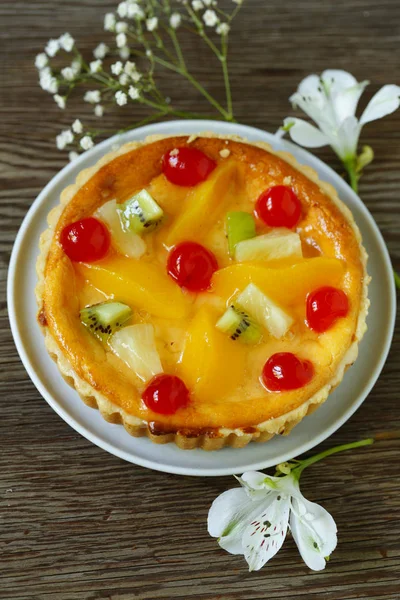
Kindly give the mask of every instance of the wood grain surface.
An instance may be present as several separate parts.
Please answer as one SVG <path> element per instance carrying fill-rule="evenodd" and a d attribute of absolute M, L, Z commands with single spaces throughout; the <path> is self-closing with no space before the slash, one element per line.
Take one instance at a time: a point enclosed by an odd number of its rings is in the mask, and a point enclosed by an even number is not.
<path fill-rule="evenodd" d="M 67 115 L 60 111 L 48 95 L 39 89 L 33 60 L 48 39 L 69 30 L 86 52 L 104 38 L 101 15 L 115 6 L 106 0 L 0 0 L 0 379 L 1 401 L 0 438 L 0 599 L 71 600 L 190 599 L 205 600 L 272 599 L 321 600 L 398 600 L 400 596 L 400 440 L 387 440 L 350 454 L 334 457 L 310 469 L 303 478 L 303 493 L 324 505 L 337 520 L 340 542 L 324 573 L 312 573 L 304 566 L 290 537 L 279 555 L 260 572 L 249 574 L 243 558 L 225 554 L 207 534 L 206 522 L 209 505 L 218 494 L 236 484 L 232 477 L 192 478 L 156 473 L 128 464 L 102 451 L 78 435 L 56 415 L 36 391 L 19 360 L 9 329 L 5 297 L 7 267 L 14 238 L 29 206 L 46 183 L 65 165 L 66 157 L 54 149 L 54 136 L 78 115 L 89 121 L 89 110 L 76 100 Z M 369 96 L 385 83 L 399 83 L 400 0 L 249 0 L 235 24 L 230 57 L 236 119 L 273 132 L 289 111 L 288 98 L 304 75 L 330 67 L 351 70 L 359 80 L 370 79 Z M 400 269 L 400 110 L 392 116 L 364 128 L 363 141 L 373 146 L 377 157 L 361 182 L 360 193 L 384 235 L 395 265 Z M 400 332 L 398 326 L 390 355 L 378 383 L 358 412 L 322 447 L 359 439 L 384 431 L 400 429 Z M 185 53 L 199 77 L 222 102 L 224 88 L 217 67 L 191 38 L 184 41 Z M 161 75 L 161 85 L 172 93 L 179 90 L 178 107 L 206 113 L 209 109 L 190 88 L 182 87 L 171 73 Z M 104 123 L 109 128 L 126 127 L 132 119 L 128 111 L 117 110 L 105 116 Z M 320 152 L 321 158 L 340 171 L 334 155 L 327 149 Z"/>

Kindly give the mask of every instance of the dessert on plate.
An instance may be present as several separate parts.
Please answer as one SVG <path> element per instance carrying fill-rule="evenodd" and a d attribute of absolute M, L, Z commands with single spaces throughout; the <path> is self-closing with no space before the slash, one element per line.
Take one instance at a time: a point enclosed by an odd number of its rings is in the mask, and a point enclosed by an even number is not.
<path fill-rule="evenodd" d="M 330 185 L 319 181 L 314 170 L 298 164 L 290 154 L 276 152 L 264 143 L 250 143 L 238 137 L 200 136 L 155 137 L 129 144 L 103 157 L 94 167 L 81 171 L 75 183 L 62 193 L 60 204 L 49 213 L 47 230 L 41 235 L 37 285 L 38 319 L 44 333 L 47 348 L 67 382 L 71 383 L 86 404 L 99 409 L 106 421 L 123 424 L 130 435 L 147 436 L 156 443 L 174 442 L 181 448 L 219 449 L 224 446 L 242 447 L 251 441 L 265 441 L 277 434 L 286 434 L 325 400 L 357 357 L 358 345 L 366 329 L 367 291 L 366 255 L 355 220 Z"/>

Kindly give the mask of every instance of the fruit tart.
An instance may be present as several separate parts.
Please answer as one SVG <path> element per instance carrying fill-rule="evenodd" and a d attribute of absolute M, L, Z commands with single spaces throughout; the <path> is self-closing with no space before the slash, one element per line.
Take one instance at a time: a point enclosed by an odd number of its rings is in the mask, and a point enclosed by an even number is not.
<path fill-rule="evenodd" d="M 241 447 L 252 441 L 265 441 L 277 434 L 285 434 L 326 399 L 357 357 L 358 345 L 366 329 L 367 293 L 366 253 L 353 217 L 330 185 L 319 181 L 313 169 L 299 165 L 290 154 L 273 151 L 269 146 L 240 139 L 206 134 L 198 136 L 152 137 L 141 143 L 130 143 L 103 157 L 97 165 L 81 172 L 75 183 L 62 193 L 60 205 L 49 213 L 47 230 L 41 235 L 37 293 L 39 308 L 38 319 L 45 335 L 46 346 L 64 376 L 88 406 L 98 408 L 107 422 L 122 423 L 133 436 L 147 436 L 155 443 L 175 442 L 180 448 L 215 450 L 226 446 Z"/>

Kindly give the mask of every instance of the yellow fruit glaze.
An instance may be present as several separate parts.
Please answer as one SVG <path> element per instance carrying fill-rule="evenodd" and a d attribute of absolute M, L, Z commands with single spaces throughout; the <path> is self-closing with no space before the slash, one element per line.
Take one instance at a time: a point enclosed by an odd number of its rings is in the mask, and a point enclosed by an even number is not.
<path fill-rule="evenodd" d="M 351 226 L 341 212 L 316 185 L 282 159 L 263 150 L 243 143 L 212 138 L 200 138 L 191 144 L 217 161 L 218 165 L 207 181 L 193 188 L 182 188 L 169 183 L 161 172 L 161 158 L 165 152 L 186 143 L 187 138 L 168 138 L 136 149 L 115 159 L 101 168 L 78 192 L 65 209 L 59 221 L 47 262 L 42 311 L 52 334 L 66 354 L 77 374 L 123 410 L 148 422 L 155 422 L 160 430 L 252 427 L 268 419 L 278 417 L 299 406 L 331 380 L 354 336 L 359 309 L 363 274 L 359 246 Z M 89 333 L 79 320 L 79 308 L 112 297 L 130 305 L 134 311 L 133 322 L 151 322 L 155 328 L 157 346 L 165 372 L 178 374 L 191 390 L 191 403 L 172 416 L 158 415 L 148 410 L 141 400 L 143 385 L 129 368 Z M 59 233 L 65 225 L 94 213 L 101 204 L 115 197 L 121 203 L 145 186 L 167 215 L 163 225 L 145 236 L 148 251 L 139 261 L 112 253 L 103 260 L 92 264 L 70 263 L 58 241 Z M 304 259 L 236 264 L 229 256 L 224 224 L 227 210 L 253 211 L 255 202 L 262 191 L 273 185 L 290 185 L 302 202 L 302 217 L 297 229 L 302 241 Z M 253 347 L 232 340 L 215 328 L 215 324 L 233 297 L 251 281 L 295 319 L 294 324 L 284 338 L 277 341 L 264 332 L 262 342 Z M 199 242 L 215 253 L 220 269 L 214 274 L 210 291 L 197 294 L 182 291 L 166 272 L 168 248 L 185 239 Z M 261 369 L 270 355 L 287 350 L 312 361 L 316 374 L 307 386 L 294 392 L 268 393 L 260 382 Z M 305 299 L 309 292 L 323 285 L 333 285 L 344 290 L 350 299 L 350 313 L 325 334 L 317 335 L 305 325 Z M 268 233 L 268 228 L 258 221 L 257 234 Z M 222 148 L 230 151 L 229 158 L 220 158 Z"/>

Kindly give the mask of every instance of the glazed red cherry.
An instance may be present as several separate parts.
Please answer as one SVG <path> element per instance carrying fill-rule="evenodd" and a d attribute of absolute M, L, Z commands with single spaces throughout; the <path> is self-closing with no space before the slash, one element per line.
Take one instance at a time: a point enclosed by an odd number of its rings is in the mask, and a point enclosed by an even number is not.
<path fill-rule="evenodd" d="M 257 217 L 270 227 L 284 227 L 290 229 L 294 228 L 297 224 L 301 215 L 301 204 L 296 194 L 288 187 L 282 185 L 272 187 L 261 194 L 256 203 L 255 213 Z"/>
<path fill-rule="evenodd" d="M 62 231 L 60 237 L 60 242 L 64 251 L 71 260 L 77 262 L 91 262 L 96 261 L 104 257 L 108 252 L 110 245 L 110 235 L 107 229 L 103 223 L 93 217 L 89 217 L 75 222 L 66 226 Z"/>
<path fill-rule="evenodd" d="M 273 392 L 294 390 L 302 387 L 309 383 L 314 374 L 314 369 L 313 365 L 310 361 L 301 359 L 289 352 L 281 352 L 271 356 L 265 364 L 262 373 L 262 380 L 265 386 L 268 390 Z"/>
<path fill-rule="evenodd" d="M 172 150 L 166 153 L 163 158 L 163 172 L 168 180 L 173 184 L 186 187 L 193 186 L 207 179 L 216 166 L 216 163 L 205 154 L 198 149 L 187 147 L 180 147 Z"/>
<path fill-rule="evenodd" d="M 338 318 L 344 317 L 348 314 L 349 308 L 349 302 L 346 294 L 342 290 L 332 287 L 326 286 L 313 291 L 307 296 L 306 311 L 307 324 L 310 328 L 319 333 L 325 332 L 335 323 Z"/>
<path fill-rule="evenodd" d="M 196 292 L 209 289 L 213 273 L 218 269 L 218 263 L 213 253 L 203 246 L 194 242 L 182 242 L 173 248 L 169 255 L 167 265 L 168 274 L 177 282 L 179 286 L 188 290 Z"/>
<path fill-rule="evenodd" d="M 179 377 L 166 374 L 161 374 L 154 377 L 149 383 L 143 393 L 142 398 L 147 408 L 157 413 L 164 414 L 174 414 L 180 408 L 186 406 L 189 402 L 189 392 L 184 383 Z"/>

